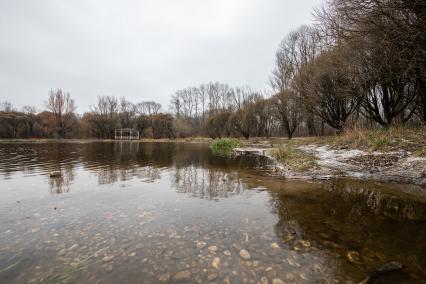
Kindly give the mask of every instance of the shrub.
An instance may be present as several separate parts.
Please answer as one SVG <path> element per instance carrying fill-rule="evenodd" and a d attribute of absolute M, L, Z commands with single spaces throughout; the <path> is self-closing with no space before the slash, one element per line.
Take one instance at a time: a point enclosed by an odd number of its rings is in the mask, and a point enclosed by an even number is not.
<path fill-rule="evenodd" d="M 236 139 L 218 139 L 213 142 L 212 147 L 213 152 L 217 155 L 224 156 L 229 156 L 231 155 L 233 150 L 242 144 Z"/>

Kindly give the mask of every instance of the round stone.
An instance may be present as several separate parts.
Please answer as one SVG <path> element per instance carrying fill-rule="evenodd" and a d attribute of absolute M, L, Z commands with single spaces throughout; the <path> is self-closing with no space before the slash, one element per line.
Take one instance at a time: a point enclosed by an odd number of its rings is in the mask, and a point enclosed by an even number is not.
<path fill-rule="evenodd" d="M 247 250 L 243 249 L 241 250 L 240 250 L 239 254 L 242 259 L 246 260 L 250 260 L 251 258 L 250 254 Z"/>

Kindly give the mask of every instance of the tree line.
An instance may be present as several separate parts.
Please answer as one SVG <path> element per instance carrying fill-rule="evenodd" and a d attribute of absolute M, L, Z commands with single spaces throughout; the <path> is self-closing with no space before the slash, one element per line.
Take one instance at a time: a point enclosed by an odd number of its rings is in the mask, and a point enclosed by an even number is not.
<path fill-rule="evenodd" d="M 202 84 L 176 91 L 171 97 L 169 112 L 161 112 L 162 106 L 154 102 L 131 103 L 124 98 L 109 96 L 99 96 L 97 104 L 81 116 L 75 115 L 75 105 L 69 94 L 58 90 L 50 92 L 45 111 L 38 113 L 31 107 L 26 107 L 21 111 L 14 110 L 10 103 L 4 102 L 0 114 L 0 137 L 82 137 L 111 138 L 115 128 L 134 128 L 140 131 L 142 137 L 165 138 L 196 136 L 224 137 L 279 136 L 323 135 L 341 132 L 354 125 L 367 128 L 388 128 L 394 125 L 418 125 L 426 123 L 426 14 L 426 2 L 418 0 L 329 0 L 314 11 L 316 22 L 310 26 L 304 25 L 286 35 L 275 54 L 275 64 L 270 79 L 270 92 L 261 92 L 245 87 L 234 87 L 218 82 Z"/>
<path fill-rule="evenodd" d="M 46 104 L 46 110 L 41 112 L 37 112 L 36 108 L 27 106 L 19 111 L 9 102 L 3 102 L 0 106 L 0 138 L 91 138 L 110 139 L 114 138 L 114 130 L 118 128 L 129 128 L 138 129 L 145 137 L 160 138 L 173 138 L 173 116 L 167 113 L 160 113 L 161 108 L 161 104 L 151 101 L 145 101 L 135 104 L 127 100 L 124 97 L 118 98 L 114 96 L 99 96 L 96 104 L 90 107 L 90 111 L 86 112 L 81 116 L 76 113 L 76 105 L 70 94 L 60 90 L 50 90 Z"/>

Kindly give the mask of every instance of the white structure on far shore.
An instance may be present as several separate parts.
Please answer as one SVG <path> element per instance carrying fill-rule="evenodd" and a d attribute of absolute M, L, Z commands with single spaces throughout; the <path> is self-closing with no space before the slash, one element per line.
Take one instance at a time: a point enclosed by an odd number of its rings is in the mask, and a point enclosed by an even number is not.
<path fill-rule="evenodd" d="M 129 128 L 124 128 L 122 129 L 116 129 L 115 132 L 115 140 L 137 140 L 140 138 L 139 133 L 137 130 Z"/>

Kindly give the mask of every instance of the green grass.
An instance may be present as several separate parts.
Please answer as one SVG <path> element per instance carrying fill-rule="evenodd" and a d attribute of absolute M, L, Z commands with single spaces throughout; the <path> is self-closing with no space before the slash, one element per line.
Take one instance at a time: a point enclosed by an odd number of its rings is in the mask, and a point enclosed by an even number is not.
<path fill-rule="evenodd" d="M 235 139 L 234 139 L 222 138 L 224 139 L 219 139 L 215 140 L 212 144 L 212 149 L 214 154 L 221 156 L 230 156 L 235 148 L 239 147 L 241 144 L 239 140 Z"/>
<path fill-rule="evenodd" d="M 305 171 L 313 169 L 317 167 L 316 159 L 314 155 L 303 151 L 298 149 L 294 146 L 289 143 L 280 145 L 277 149 L 273 151 L 272 155 L 280 162 L 287 165 L 290 169 L 300 171 Z"/>

